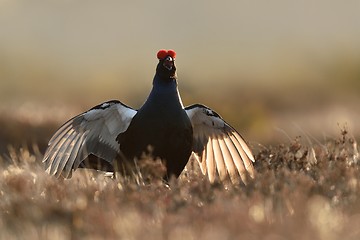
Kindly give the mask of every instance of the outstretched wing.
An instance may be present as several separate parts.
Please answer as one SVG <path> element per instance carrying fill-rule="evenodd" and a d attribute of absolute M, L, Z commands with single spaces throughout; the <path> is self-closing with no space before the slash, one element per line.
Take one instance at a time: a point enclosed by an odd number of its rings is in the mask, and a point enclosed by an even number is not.
<path fill-rule="evenodd" d="M 193 128 L 193 155 L 197 159 L 203 174 L 207 174 L 210 182 L 214 182 L 217 170 L 221 180 L 223 180 L 229 175 L 232 182 L 237 182 L 238 176 L 240 175 L 242 181 L 246 184 L 246 171 L 253 179 L 254 175 L 254 170 L 252 162 L 255 161 L 251 151 L 247 144 L 238 132 L 228 124 L 215 112 L 209 108 L 200 104 L 196 104 L 186 107 L 185 109 L 191 121 Z"/>
<path fill-rule="evenodd" d="M 71 119 L 60 127 L 48 143 L 48 147 L 44 156 L 43 162 L 47 171 L 52 175 L 68 177 L 71 173 L 72 169 L 77 169 L 82 162 L 91 154 L 95 155 L 111 164 L 118 153 L 120 153 L 120 146 L 116 139 L 119 134 L 126 131 L 132 119 L 137 111 L 123 104 L 119 101 L 112 100 L 101 104 Z"/>

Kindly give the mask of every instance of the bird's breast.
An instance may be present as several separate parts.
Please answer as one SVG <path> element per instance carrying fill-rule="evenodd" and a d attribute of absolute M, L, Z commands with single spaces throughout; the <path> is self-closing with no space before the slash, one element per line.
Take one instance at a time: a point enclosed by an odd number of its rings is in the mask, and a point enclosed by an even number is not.
<path fill-rule="evenodd" d="M 169 158 L 178 151 L 183 151 L 188 152 L 191 150 L 192 142 L 192 128 L 191 123 L 186 113 L 182 108 L 175 112 L 174 109 L 167 110 L 161 108 L 156 111 L 148 111 L 147 109 L 143 109 L 135 115 L 127 131 L 122 134 L 119 137 L 120 148 L 127 158 L 132 158 L 141 156 L 144 152 L 154 155 L 154 157 Z M 151 149 L 151 153 L 147 151 Z"/>

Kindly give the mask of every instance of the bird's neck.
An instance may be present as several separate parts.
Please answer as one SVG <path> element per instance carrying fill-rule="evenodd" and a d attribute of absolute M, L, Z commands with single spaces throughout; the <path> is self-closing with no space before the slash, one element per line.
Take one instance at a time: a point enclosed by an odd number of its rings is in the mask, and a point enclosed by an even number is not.
<path fill-rule="evenodd" d="M 165 93 L 177 91 L 177 79 L 174 77 L 167 77 L 159 76 L 157 73 L 154 77 L 153 82 L 153 91 L 161 92 L 165 92 Z"/>
<path fill-rule="evenodd" d="M 162 105 L 168 103 L 179 104 L 183 109 L 183 106 L 181 98 L 178 91 L 177 79 L 175 78 L 170 78 L 166 79 L 162 78 L 157 75 L 155 75 L 153 82 L 153 87 L 149 96 L 146 102 L 147 103 L 151 102 L 154 103 L 161 103 Z"/>

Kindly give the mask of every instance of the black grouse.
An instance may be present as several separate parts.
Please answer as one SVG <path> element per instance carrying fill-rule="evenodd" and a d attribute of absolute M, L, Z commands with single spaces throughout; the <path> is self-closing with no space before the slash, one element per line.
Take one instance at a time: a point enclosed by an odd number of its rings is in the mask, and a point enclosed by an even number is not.
<path fill-rule="evenodd" d="M 116 171 L 134 163 L 144 154 L 151 154 L 152 158 L 161 160 L 166 166 L 166 179 L 173 175 L 178 177 L 192 155 L 197 160 L 203 173 L 208 175 L 210 182 L 214 182 L 217 173 L 222 181 L 229 176 L 232 182 L 238 182 L 239 176 L 243 182 L 246 182 L 246 176 L 254 177 L 254 169 L 252 164 L 254 158 L 247 144 L 238 132 L 221 118 L 216 112 L 201 104 L 195 104 L 184 108 L 183 104 L 178 91 L 175 61 L 176 53 L 172 50 L 160 50 L 157 54 L 159 61 L 153 81 L 153 87 L 148 98 L 142 107 L 136 110 L 116 100 L 105 102 L 71 119 L 59 128 L 49 142 L 43 161 L 48 172 L 52 175 L 70 177 L 73 171 L 80 167 L 86 167 L 110 171 Z M 100 159 L 102 167 L 95 162 L 88 161 L 94 158 Z"/>

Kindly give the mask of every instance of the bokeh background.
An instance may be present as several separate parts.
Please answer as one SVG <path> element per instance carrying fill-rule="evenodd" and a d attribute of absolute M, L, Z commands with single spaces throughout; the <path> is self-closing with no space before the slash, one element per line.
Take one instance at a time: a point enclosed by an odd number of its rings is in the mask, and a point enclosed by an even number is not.
<path fill-rule="evenodd" d="M 247 1 L 243 0 L 229 1 L 202 0 L 196 1 L 120 1 L 72 0 L 54 1 L 0 0 L 0 125 L 0 152 L 5 151 L 9 145 L 26 144 L 37 142 L 43 150 L 54 129 L 72 116 L 108 99 L 117 99 L 136 108 L 144 102 L 150 89 L 157 62 L 156 53 L 161 48 L 171 48 L 177 50 L 177 62 L 180 91 L 185 105 L 200 102 L 214 109 L 243 134 L 253 147 L 287 141 L 298 135 L 305 135 L 308 141 L 320 141 L 339 134 L 339 129 L 346 126 L 354 137 L 360 136 L 359 111 L 360 94 L 360 1 L 355 0 L 341 1 L 329 0 L 307 1 L 268 0 Z"/>

